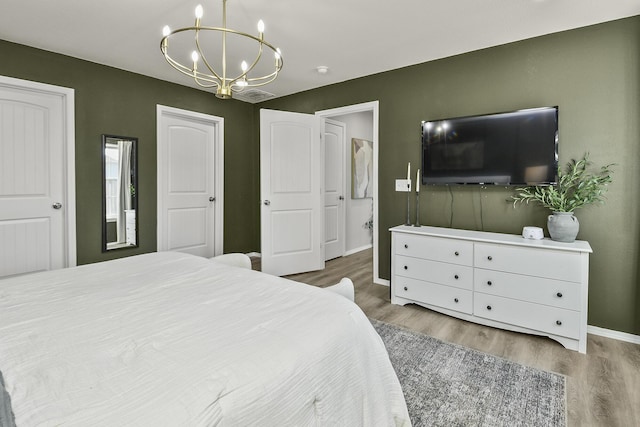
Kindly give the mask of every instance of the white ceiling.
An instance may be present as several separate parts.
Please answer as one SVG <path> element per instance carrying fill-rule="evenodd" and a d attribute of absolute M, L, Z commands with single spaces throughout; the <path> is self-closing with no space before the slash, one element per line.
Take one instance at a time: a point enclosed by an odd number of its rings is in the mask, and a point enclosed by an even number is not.
<path fill-rule="evenodd" d="M 265 39 L 283 50 L 284 67 L 277 81 L 260 89 L 279 97 L 325 85 L 449 56 L 537 36 L 640 14 L 640 0 L 275 0 L 229 0 L 227 5 L 228 27 L 255 34 L 258 18 L 266 22 Z M 173 69 L 164 61 L 159 48 L 162 27 L 167 24 L 174 28 L 194 25 L 193 9 L 200 2 L 204 7 L 203 25 L 221 25 L 214 19 L 221 14 L 221 0 L 10 0 L 0 0 L 0 39 L 48 50 L 181 84 L 196 87 L 190 80 Z M 326 76 L 316 73 L 317 66 L 330 67 Z"/>

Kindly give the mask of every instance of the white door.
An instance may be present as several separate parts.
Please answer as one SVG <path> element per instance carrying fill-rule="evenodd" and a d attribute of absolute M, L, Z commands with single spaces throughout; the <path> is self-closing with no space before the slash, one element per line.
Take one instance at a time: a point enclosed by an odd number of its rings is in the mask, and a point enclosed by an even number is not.
<path fill-rule="evenodd" d="M 322 269 L 324 268 L 323 234 L 323 149 L 321 144 L 324 118 L 312 115 L 261 109 L 260 116 L 261 237 L 262 271 L 276 275 L 284 275 Z"/>
<path fill-rule="evenodd" d="M 325 245 L 325 261 L 343 256 L 345 252 L 345 197 L 346 192 L 345 173 L 346 167 L 345 160 L 346 156 L 345 131 L 346 125 L 337 121 L 326 119 L 325 123 L 324 142 L 325 164 L 324 191 Z"/>
<path fill-rule="evenodd" d="M 73 145 L 73 90 L 1 77 L 0 82 L 0 277 L 66 267 L 75 265 L 75 209 Z"/>
<path fill-rule="evenodd" d="M 222 118 L 166 107 L 158 106 L 158 230 L 158 251 L 178 251 L 206 257 L 212 257 L 222 253 L 222 205 L 223 199 L 222 188 Z"/>

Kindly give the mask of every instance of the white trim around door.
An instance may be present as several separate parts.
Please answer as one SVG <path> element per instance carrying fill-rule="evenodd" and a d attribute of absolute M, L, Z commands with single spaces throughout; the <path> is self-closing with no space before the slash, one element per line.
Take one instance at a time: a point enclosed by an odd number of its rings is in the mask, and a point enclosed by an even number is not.
<path fill-rule="evenodd" d="M 373 201 L 374 205 L 373 210 L 373 279 L 374 283 L 390 286 L 390 281 L 379 277 L 379 221 L 378 208 L 379 204 L 378 189 L 379 136 L 379 100 L 369 102 L 320 111 L 316 112 L 315 114 L 325 118 L 354 113 L 369 111 L 373 113 L 373 165 L 374 192 Z"/>
<path fill-rule="evenodd" d="M 158 155 L 157 162 L 158 185 L 157 194 L 157 251 L 167 250 L 162 242 L 166 241 L 165 232 L 161 224 L 164 219 L 165 192 L 160 183 L 160 177 L 168 171 L 162 170 L 162 165 L 166 163 L 164 157 L 165 153 L 162 145 L 167 138 L 163 133 L 163 118 L 168 118 L 182 120 L 186 123 L 193 122 L 213 127 L 214 139 L 214 146 L 213 161 L 214 175 L 213 194 L 207 194 L 208 199 L 212 202 L 214 211 L 214 222 L 213 226 L 214 244 L 213 253 L 207 254 L 208 257 L 223 254 L 224 196 L 224 118 L 206 114 L 161 105 L 157 105 L 157 151 Z"/>

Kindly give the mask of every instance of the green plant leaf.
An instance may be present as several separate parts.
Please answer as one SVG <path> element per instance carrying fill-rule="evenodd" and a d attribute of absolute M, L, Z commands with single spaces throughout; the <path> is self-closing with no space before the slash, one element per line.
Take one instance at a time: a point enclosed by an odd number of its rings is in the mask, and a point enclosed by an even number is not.
<path fill-rule="evenodd" d="M 571 159 L 566 165 L 564 171 L 558 166 L 558 185 L 521 187 L 516 189 L 517 194 L 512 197 L 514 207 L 519 203 L 535 202 L 555 212 L 571 212 L 582 207 L 595 203 L 604 203 L 604 193 L 607 189 L 608 184 L 612 182 L 613 164 L 601 166 L 598 172 L 589 172 L 589 167 L 592 163 L 589 159 L 589 153 L 587 153 L 579 160 Z"/>

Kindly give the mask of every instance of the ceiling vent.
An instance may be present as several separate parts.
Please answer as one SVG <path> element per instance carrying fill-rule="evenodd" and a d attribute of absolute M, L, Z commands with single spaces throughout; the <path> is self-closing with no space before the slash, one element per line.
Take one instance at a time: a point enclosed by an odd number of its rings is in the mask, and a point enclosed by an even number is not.
<path fill-rule="evenodd" d="M 275 97 L 274 94 L 257 89 L 253 88 L 249 88 L 239 92 L 233 92 L 233 98 L 242 101 L 250 103 L 258 103 Z"/>

